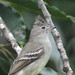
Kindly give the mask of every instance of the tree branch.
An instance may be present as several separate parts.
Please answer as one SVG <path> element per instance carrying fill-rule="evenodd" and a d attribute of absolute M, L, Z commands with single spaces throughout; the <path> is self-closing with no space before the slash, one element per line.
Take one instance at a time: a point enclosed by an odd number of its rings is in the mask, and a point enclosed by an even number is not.
<path fill-rule="evenodd" d="M 66 52 L 63 46 L 63 43 L 62 43 L 60 35 L 53 23 L 51 17 L 51 16 L 46 7 L 43 1 L 44 0 L 37 0 L 38 6 L 42 11 L 47 23 L 50 25 L 51 31 L 52 34 L 56 43 L 58 49 L 60 53 L 61 58 L 63 62 L 63 69 L 65 73 L 66 71 L 66 75 L 72 75 L 73 73 L 73 72 L 70 66 L 68 58 L 66 54 Z"/>
<path fill-rule="evenodd" d="M 0 28 L 2 31 L 6 39 L 11 43 L 12 47 L 12 48 L 17 52 L 18 56 L 21 51 L 22 50 L 17 43 L 16 40 L 12 34 L 6 26 L 1 17 L 0 18 Z"/>

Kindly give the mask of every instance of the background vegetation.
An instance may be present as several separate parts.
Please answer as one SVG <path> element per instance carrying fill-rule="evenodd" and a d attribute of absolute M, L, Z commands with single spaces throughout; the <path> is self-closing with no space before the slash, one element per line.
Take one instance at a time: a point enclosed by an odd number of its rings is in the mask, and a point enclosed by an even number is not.
<path fill-rule="evenodd" d="M 13 34 L 17 40 L 17 42 L 21 47 L 22 49 L 24 45 L 25 45 L 28 40 L 30 31 L 37 15 L 41 15 L 43 16 L 42 12 L 40 11 L 42 10 L 39 10 L 37 5 L 36 0 L 0 0 L 0 15 L 3 19 L 6 25 L 10 30 Z M 74 18 L 75 14 L 75 1 L 73 0 L 64 0 L 66 1 L 60 0 L 62 1 L 58 0 L 44 0 L 46 5 L 49 12 L 51 13 L 52 17 L 54 23 L 61 35 L 62 40 L 68 56 L 69 58 L 70 63 L 75 75 L 75 16 Z M 11 64 L 16 57 L 17 56 L 15 51 L 12 49 L 11 45 L 4 37 L 1 31 L 0 32 L 0 75 L 7 75 L 8 72 Z M 50 59 L 48 63 L 44 69 L 40 74 L 43 75 L 65 75 L 62 69 L 62 63 L 59 52 L 58 52 L 53 38 L 51 34 L 50 35 L 50 40 L 52 44 L 52 54 Z"/>

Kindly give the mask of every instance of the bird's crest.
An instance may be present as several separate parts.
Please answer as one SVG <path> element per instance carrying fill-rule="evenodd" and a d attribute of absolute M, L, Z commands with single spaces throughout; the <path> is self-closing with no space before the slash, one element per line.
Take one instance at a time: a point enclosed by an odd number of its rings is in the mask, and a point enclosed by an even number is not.
<path fill-rule="evenodd" d="M 40 16 L 40 15 L 36 17 L 35 22 L 34 24 L 37 25 L 41 26 L 42 25 L 46 25 L 47 24 L 45 20 Z"/>

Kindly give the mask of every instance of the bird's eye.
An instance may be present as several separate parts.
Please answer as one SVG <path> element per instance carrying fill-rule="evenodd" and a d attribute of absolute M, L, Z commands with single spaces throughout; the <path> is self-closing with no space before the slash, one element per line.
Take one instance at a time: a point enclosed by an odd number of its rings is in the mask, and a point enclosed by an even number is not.
<path fill-rule="evenodd" d="M 44 25 L 42 28 L 43 29 L 45 29 Z"/>

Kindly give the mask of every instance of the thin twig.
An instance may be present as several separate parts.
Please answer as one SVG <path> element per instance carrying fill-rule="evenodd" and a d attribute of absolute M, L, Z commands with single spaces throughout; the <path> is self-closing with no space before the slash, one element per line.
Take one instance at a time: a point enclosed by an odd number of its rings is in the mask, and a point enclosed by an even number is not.
<path fill-rule="evenodd" d="M 51 16 L 46 7 L 43 1 L 44 0 L 37 0 L 38 6 L 42 11 L 47 23 L 50 25 L 51 31 L 52 34 L 56 43 L 58 49 L 60 53 L 61 58 L 63 62 L 63 69 L 65 73 L 66 71 L 66 75 L 72 75 L 73 73 L 73 72 L 70 66 L 68 58 L 66 54 L 66 52 L 63 46 L 63 44 L 59 33 L 54 25 L 52 21 Z"/>
<path fill-rule="evenodd" d="M 16 40 L 12 34 L 6 26 L 4 22 L 0 16 L 0 28 L 2 31 L 6 39 L 11 43 L 12 47 L 12 48 L 17 52 L 18 56 L 21 51 L 22 50 L 17 43 Z"/>

